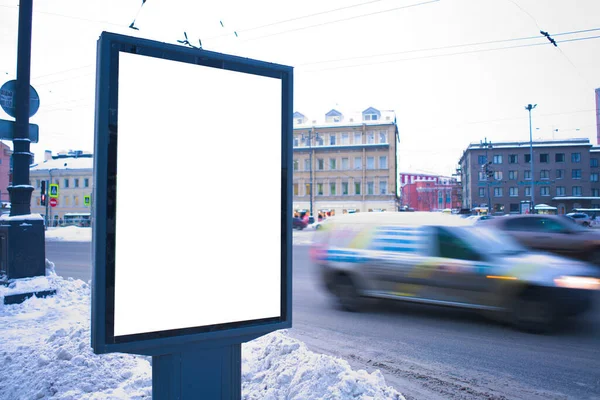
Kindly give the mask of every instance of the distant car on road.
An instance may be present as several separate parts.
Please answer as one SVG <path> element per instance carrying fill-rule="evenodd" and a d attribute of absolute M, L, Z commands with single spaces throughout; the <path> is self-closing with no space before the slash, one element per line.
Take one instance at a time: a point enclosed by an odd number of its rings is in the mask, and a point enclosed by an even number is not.
<path fill-rule="evenodd" d="M 563 216 L 536 214 L 521 214 L 485 221 L 485 226 L 492 226 L 506 232 L 523 245 L 532 249 L 546 251 L 565 256 L 594 263 L 600 266 L 600 232 L 582 226 Z"/>
<path fill-rule="evenodd" d="M 592 220 L 590 216 L 584 213 L 569 213 L 565 215 L 565 216 L 575 221 L 577 224 L 588 227 L 591 225 L 591 220 Z"/>
<path fill-rule="evenodd" d="M 349 311 L 360 310 L 365 298 L 390 300 L 455 307 L 477 310 L 510 322 L 520 329 L 537 332 L 550 330 L 568 317 L 582 313 L 592 306 L 593 290 L 600 290 L 600 273 L 592 265 L 547 253 L 531 251 L 520 245 L 503 232 L 486 228 L 486 224 L 474 225 L 466 220 L 433 213 L 401 213 L 387 212 L 342 215 L 329 222 L 315 237 L 310 256 L 318 268 L 324 286 L 336 299 L 340 307 Z"/>
<path fill-rule="evenodd" d="M 293 220 L 293 229 L 297 229 L 302 230 L 308 226 L 308 223 L 301 218 L 294 217 Z"/>

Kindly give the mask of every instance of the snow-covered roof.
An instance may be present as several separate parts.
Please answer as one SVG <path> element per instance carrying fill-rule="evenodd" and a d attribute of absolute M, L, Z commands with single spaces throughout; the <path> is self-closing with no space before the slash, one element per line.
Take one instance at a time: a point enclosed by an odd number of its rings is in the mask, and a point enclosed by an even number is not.
<path fill-rule="evenodd" d="M 50 160 L 45 161 L 41 163 L 33 164 L 30 168 L 31 171 L 41 170 L 60 169 L 93 169 L 93 157 L 66 157 L 64 158 L 58 158 Z"/>
<path fill-rule="evenodd" d="M 577 146 L 592 146 L 588 138 L 574 138 L 572 139 L 548 140 L 536 140 L 532 141 L 532 147 L 554 147 Z M 513 142 L 504 142 L 490 143 L 491 147 L 488 149 L 511 148 L 529 148 L 531 142 L 527 141 L 515 141 Z M 484 144 L 477 142 L 473 142 L 468 145 L 468 150 L 485 150 Z"/>
<path fill-rule="evenodd" d="M 306 115 L 303 123 L 294 123 L 294 129 L 304 129 L 312 127 L 318 128 L 337 127 L 349 127 L 367 125 L 377 125 L 394 124 L 396 121 L 396 113 L 392 110 L 377 110 L 373 108 L 368 108 L 370 109 L 350 112 L 339 111 L 342 117 L 339 122 L 331 122 L 326 120 L 326 116 L 332 116 L 331 112 L 333 111 L 338 112 L 338 110 L 331 110 L 326 114 L 321 115 L 317 118 Z M 380 111 L 380 117 L 376 120 L 363 120 L 363 113 L 368 110 Z"/>

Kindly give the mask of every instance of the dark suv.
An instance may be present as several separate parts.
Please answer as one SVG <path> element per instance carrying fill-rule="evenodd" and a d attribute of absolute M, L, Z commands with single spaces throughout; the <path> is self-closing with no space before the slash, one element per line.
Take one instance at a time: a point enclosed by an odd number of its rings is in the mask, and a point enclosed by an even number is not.
<path fill-rule="evenodd" d="M 549 252 L 590 262 L 600 265 L 600 233 L 572 222 L 571 220 L 562 216 L 532 214 L 534 215 L 515 215 L 483 221 L 483 225 L 497 228 L 509 234 L 526 247 Z"/>

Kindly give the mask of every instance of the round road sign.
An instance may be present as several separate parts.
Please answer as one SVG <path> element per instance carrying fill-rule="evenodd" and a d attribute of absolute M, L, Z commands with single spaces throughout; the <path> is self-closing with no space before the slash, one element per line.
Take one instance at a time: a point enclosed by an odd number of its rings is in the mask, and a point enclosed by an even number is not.
<path fill-rule="evenodd" d="M 1 87 L 0 90 L 0 107 L 9 115 L 14 118 L 16 113 L 16 80 L 6 81 Z M 40 103 L 40 99 L 38 94 L 36 90 L 30 85 L 30 104 L 29 117 L 32 117 L 38 111 Z"/>
<path fill-rule="evenodd" d="M 50 199 L 49 203 L 51 207 L 56 207 L 58 203 L 57 199 L 55 198 L 50 198 Z"/>

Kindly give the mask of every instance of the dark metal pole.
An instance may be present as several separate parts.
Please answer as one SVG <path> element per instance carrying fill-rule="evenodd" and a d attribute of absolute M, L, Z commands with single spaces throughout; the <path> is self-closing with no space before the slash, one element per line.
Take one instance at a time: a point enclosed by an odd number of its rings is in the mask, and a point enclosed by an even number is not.
<path fill-rule="evenodd" d="M 13 141 L 14 146 L 13 159 L 13 179 L 12 186 L 8 187 L 11 200 L 11 216 L 30 214 L 30 205 L 33 188 L 29 182 L 31 158 L 29 132 L 30 94 L 31 35 L 32 31 L 32 0 L 20 0 L 19 15 L 17 61 L 16 106 L 15 117 L 16 123 Z"/>
<path fill-rule="evenodd" d="M 531 208 L 530 213 L 534 213 L 535 201 L 535 188 L 534 159 L 533 155 L 532 136 L 532 129 L 531 112 L 537 105 L 528 104 L 525 108 L 529 113 L 529 120 L 530 142 L 530 156 L 531 170 L 530 168 L 531 174 Z"/>

